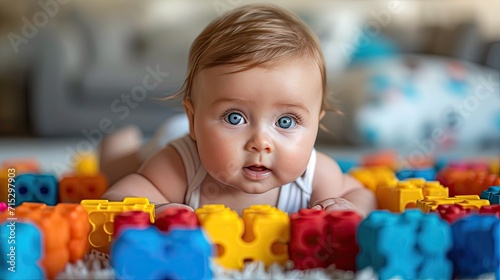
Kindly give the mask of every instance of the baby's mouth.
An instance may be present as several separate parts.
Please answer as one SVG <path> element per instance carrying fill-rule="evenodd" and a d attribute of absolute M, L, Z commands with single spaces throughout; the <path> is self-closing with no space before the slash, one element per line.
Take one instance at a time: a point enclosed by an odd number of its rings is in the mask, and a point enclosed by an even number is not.
<path fill-rule="evenodd" d="M 270 176 L 272 172 L 270 169 L 264 166 L 250 165 L 252 166 L 247 166 L 243 168 L 243 172 L 247 178 L 253 181 L 257 181 L 262 180 Z"/>
<path fill-rule="evenodd" d="M 264 166 L 256 166 L 254 165 L 250 166 L 244 167 L 250 169 L 251 171 L 258 172 L 263 172 L 269 170 L 269 169 Z"/>

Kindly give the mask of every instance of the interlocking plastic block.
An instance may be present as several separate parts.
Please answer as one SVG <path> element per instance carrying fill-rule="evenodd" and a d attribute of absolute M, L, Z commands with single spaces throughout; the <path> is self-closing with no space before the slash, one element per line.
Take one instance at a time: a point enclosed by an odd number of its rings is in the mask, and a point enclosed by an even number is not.
<path fill-rule="evenodd" d="M 393 150 L 383 150 L 381 151 L 380 151 L 369 154 L 366 155 L 361 158 L 361 166 L 368 167 L 373 167 L 375 166 L 380 167 L 380 166 L 389 168 L 389 169 L 393 170 L 397 169 L 398 163 L 398 159 L 397 161 L 398 156 L 397 152 Z"/>
<path fill-rule="evenodd" d="M 236 212 L 227 208 L 223 205 L 205 205 L 195 211 L 201 224 L 217 248 L 217 256 L 215 260 L 218 264 L 226 268 L 235 269 L 243 268 L 245 261 L 261 261 L 268 266 L 276 262 L 284 264 L 288 258 L 288 249 L 287 244 L 289 240 L 289 218 L 286 213 L 268 205 L 255 205 L 243 210 L 241 219 Z"/>
<path fill-rule="evenodd" d="M 155 226 L 161 230 L 167 232 L 173 227 L 179 227 L 191 229 L 195 229 L 200 226 L 197 215 L 193 211 L 183 208 L 171 207 L 173 208 L 167 208 L 161 212 L 156 215 L 155 220 Z"/>
<path fill-rule="evenodd" d="M 212 274 L 210 267 L 211 246 L 205 235 L 201 229 L 188 229 L 174 228 L 168 233 L 161 232 L 155 227 L 152 226 L 145 229 L 125 229 L 113 243 L 111 250 L 111 264 L 114 269 L 117 279 L 212 279 Z"/>
<path fill-rule="evenodd" d="M 56 205 L 58 200 L 58 184 L 57 180 L 54 175 L 42 174 L 22 174 L 15 177 L 15 187 L 16 193 L 15 205 L 17 206 L 24 202 L 34 202 L 43 203 L 49 205 Z"/>
<path fill-rule="evenodd" d="M 79 154 L 77 157 L 77 160 L 75 161 L 74 172 L 77 175 L 85 177 L 86 176 L 92 176 L 90 177 L 97 175 L 99 172 L 99 163 L 96 155 L 92 153 L 87 153 L 83 154 Z"/>
<path fill-rule="evenodd" d="M 445 186 L 449 188 L 450 196 L 463 195 L 481 195 L 482 191 L 491 186 L 500 185 L 500 178 L 494 174 L 490 174 L 488 170 L 480 169 L 477 170 L 473 169 L 465 170 L 455 167 L 448 167 L 442 169 L 437 176 L 437 180 L 441 182 Z"/>
<path fill-rule="evenodd" d="M 359 270 L 370 266 L 378 275 L 379 279 L 399 278 L 404 279 L 451 279 L 452 273 L 452 264 L 447 258 L 447 254 L 452 245 L 451 230 L 449 225 L 434 214 L 424 214 L 416 209 L 410 209 L 401 214 L 395 214 L 385 211 L 374 211 L 364 220 L 360 223 L 357 233 L 357 238 L 360 251 L 357 257 L 357 266 Z"/>
<path fill-rule="evenodd" d="M 43 252 L 42 235 L 36 226 L 30 223 L 15 221 L 6 221 L 0 225 L 0 250 L 0 279 L 10 280 L 11 279 L 45 279 L 44 271 L 39 265 Z"/>
<path fill-rule="evenodd" d="M 108 188 L 108 182 L 105 176 L 101 172 L 93 175 L 68 175 L 61 179 L 59 183 L 59 194 L 61 202 L 70 203 L 79 203 L 85 199 L 97 199 L 101 197 Z"/>
<path fill-rule="evenodd" d="M 442 219 L 447 221 L 450 224 L 463 217 L 470 215 L 474 211 L 470 208 L 466 208 L 461 205 L 453 204 L 442 204 L 444 205 L 439 205 L 436 209 L 436 211 Z"/>
<path fill-rule="evenodd" d="M 423 199 L 417 200 L 417 206 L 422 212 L 427 213 L 432 211 L 436 211 L 437 207 L 440 205 L 455 204 L 460 205 L 465 208 L 469 208 L 473 210 L 479 210 L 483 206 L 490 205 L 489 201 L 484 199 L 480 199 L 480 197 L 476 195 L 460 195 L 455 197 L 437 196 L 427 196 Z"/>
<path fill-rule="evenodd" d="M 479 196 L 483 199 L 486 199 L 490 201 L 490 204 L 500 204 L 500 185 L 498 186 L 492 186 L 490 187 L 486 190 L 482 191 L 481 196 Z"/>
<path fill-rule="evenodd" d="M 394 173 L 394 171 L 387 167 L 367 167 L 363 168 L 355 168 L 350 170 L 349 173 L 351 175 L 361 182 L 365 187 L 375 192 L 378 186 L 385 185 L 391 185 L 395 184 L 398 180 Z"/>
<path fill-rule="evenodd" d="M 36 173 L 34 174 L 40 173 L 40 167 L 39 163 L 36 159 L 32 158 L 21 158 L 17 159 L 14 159 L 4 160 L 0 166 L 0 170 L 3 170 L 11 168 L 15 169 L 15 173 L 18 175 L 26 173 Z"/>
<path fill-rule="evenodd" d="M 146 228 L 151 225 L 149 213 L 144 212 L 140 211 L 125 211 L 127 212 L 120 213 L 115 216 L 113 237 L 116 238 L 116 236 L 120 234 L 120 232 L 127 228 Z"/>
<path fill-rule="evenodd" d="M 359 164 L 357 161 L 344 159 L 337 159 L 337 158 L 335 159 L 338 164 L 340 168 L 343 173 L 347 173 L 352 169 L 359 166 Z"/>
<path fill-rule="evenodd" d="M 500 220 L 496 217 L 488 215 L 472 215 L 456 221 L 452 226 L 453 238 L 453 249 L 450 254 L 450 258 L 453 262 L 456 276 L 460 278 L 469 278 L 476 277 L 482 274 L 491 273 L 495 273 L 496 279 L 500 279 Z"/>
<path fill-rule="evenodd" d="M 479 209 L 479 213 L 483 215 L 494 215 L 499 218 L 500 218 L 500 204 L 493 204 L 495 205 L 483 206 Z"/>
<path fill-rule="evenodd" d="M 307 269 L 320 267 L 325 268 L 334 263 L 337 269 L 356 271 L 356 256 L 359 250 L 356 240 L 356 233 L 357 227 L 363 218 L 353 211 L 341 211 L 327 212 L 323 210 L 302 209 L 297 213 L 293 213 L 290 218 L 291 228 L 291 233 L 289 247 L 289 252 L 290 258 L 294 263 L 294 269 Z"/>
<path fill-rule="evenodd" d="M 413 178 L 398 182 L 392 185 L 382 185 L 377 188 L 376 193 L 377 203 L 379 209 L 384 209 L 399 213 L 408 208 L 415 208 L 416 206 L 417 200 L 422 199 L 426 196 L 431 195 L 437 195 L 448 196 L 448 189 L 444 187 L 437 181 L 431 181 L 427 182 L 423 179 L 419 178 Z"/>
<path fill-rule="evenodd" d="M 25 203 L 15 208 L 15 218 L 20 222 L 30 222 L 36 225 L 42 234 L 44 247 L 43 252 L 44 252 L 41 263 L 40 263 L 49 279 L 55 278 L 58 273 L 62 271 L 70 259 L 70 253 L 69 249 L 70 239 L 70 226 L 68 221 L 59 210 L 56 210 L 55 207 L 47 207 L 43 204 L 33 203 Z M 0 214 L 0 223 L 7 220 L 11 216 L 9 210 Z"/>
<path fill-rule="evenodd" d="M 427 181 L 432 181 L 436 179 L 436 172 L 434 168 L 423 168 L 419 169 L 405 169 L 399 170 L 396 174 L 396 175 L 399 180 L 404 180 L 410 178 L 421 178 Z"/>
<path fill-rule="evenodd" d="M 111 202 L 107 200 L 83 200 L 80 204 L 84 207 L 88 214 L 91 227 L 91 231 L 88 238 L 91 248 L 104 253 L 108 253 L 110 244 L 114 230 L 114 220 L 116 215 L 126 211 L 130 211 L 137 210 L 149 213 L 150 217 L 150 222 L 154 224 L 154 205 L 149 203 L 148 198 L 132 197 L 127 197 L 121 202 Z"/>
<path fill-rule="evenodd" d="M 8 208 L 6 203 L 4 202 L 0 202 L 0 213 L 1 213 L 7 210 L 7 208 Z"/>

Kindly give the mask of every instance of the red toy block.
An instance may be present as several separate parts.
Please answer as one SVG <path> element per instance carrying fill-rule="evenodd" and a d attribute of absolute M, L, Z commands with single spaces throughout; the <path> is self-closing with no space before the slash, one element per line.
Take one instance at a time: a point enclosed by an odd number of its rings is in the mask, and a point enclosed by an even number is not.
<path fill-rule="evenodd" d="M 121 231 L 126 228 L 136 228 L 140 229 L 149 227 L 151 225 L 150 220 L 150 214 L 142 211 L 126 211 L 115 216 L 114 222 L 114 226 L 113 237 L 118 236 Z"/>
<path fill-rule="evenodd" d="M 471 208 L 466 208 L 461 205 L 457 204 L 442 204 L 437 207 L 436 211 L 442 219 L 447 221 L 447 222 L 451 224 L 457 220 L 464 217 L 469 215 L 474 212 Z"/>
<path fill-rule="evenodd" d="M 163 211 L 158 214 L 155 219 L 155 226 L 160 230 L 164 232 L 168 232 L 172 227 L 181 227 L 189 229 L 197 229 L 200 225 L 197 215 L 193 212 L 187 209 L 179 207 L 180 208 L 174 207 L 170 207 L 172 208 L 167 208 Z"/>
<path fill-rule="evenodd" d="M 320 267 L 324 268 L 334 264 L 340 269 L 356 271 L 356 256 L 359 250 L 356 240 L 356 233 L 357 227 L 362 219 L 357 213 L 350 211 L 341 211 L 327 212 L 323 210 L 307 209 L 302 209 L 297 213 L 293 213 L 290 218 L 291 220 L 291 237 L 289 245 L 289 252 L 290 258 L 294 263 L 296 269 L 307 269 Z"/>
<path fill-rule="evenodd" d="M 398 163 L 397 160 L 398 155 L 396 151 L 390 150 L 384 150 L 378 152 L 369 154 L 364 156 L 361 160 L 361 166 L 367 167 L 378 166 L 384 166 L 396 171 Z"/>
<path fill-rule="evenodd" d="M 490 174 L 488 170 L 472 170 L 474 169 L 463 170 L 460 168 L 446 167 L 439 172 L 436 179 L 444 185 L 444 186 L 449 188 L 449 197 L 459 195 L 481 195 L 481 192 L 491 186 L 500 185 L 500 178 L 496 175 Z"/>
<path fill-rule="evenodd" d="M 500 218 L 500 204 L 495 204 L 493 205 L 483 206 L 479 209 L 479 213 L 485 215 L 494 215 Z"/>
<path fill-rule="evenodd" d="M 79 203 L 83 200 L 88 199 L 99 199 L 102 195 L 107 190 L 108 186 L 108 182 L 106 178 L 103 174 L 99 174 L 95 175 L 66 175 L 59 183 L 59 196 L 61 202 L 70 203 Z"/>

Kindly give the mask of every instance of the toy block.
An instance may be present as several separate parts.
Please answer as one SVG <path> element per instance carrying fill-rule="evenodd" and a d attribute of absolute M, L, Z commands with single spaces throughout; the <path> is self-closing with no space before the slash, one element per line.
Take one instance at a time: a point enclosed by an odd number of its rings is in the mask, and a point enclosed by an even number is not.
<path fill-rule="evenodd" d="M 461 205 L 453 204 L 441 204 L 443 205 L 438 205 L 436 209 L 436 213 L 438 213 L 441 218 L 451 224 L 455 222 L 455 221 L 471 214 L 474 211 L 470 208 L 466 208 Z"/>
<path fill-rule="evenodd" d="M 36 173 L 34 174 L 40 173 L 40 167 L 39 163 L 36 159 L 32 158 L 21 158 L 19 159 L 14 159 L 4 160 L 0 166 L 0 170 L 13 169 L 15 169 L 15 173 L 18 175 L 28 173 Z"/>
<path fill-rule="evenodd" d="M 162 231 L 167 232 L 173 227 L 179 227 L 191 229 L 195 229 L 200 226 L 197 215 L 194 212 L 184 208 L 178 207 L 171 207 L 164 210 L 156 215 L 155 220 L 155 226 Z"/>
<path fill-rule="evenodd" d="M 339 166 L 343 174 L 344 173 L 348 173 L 350 170 L 359 166 L 358 162 L 353 160 L 341 159 L 335 159 Z"/>
<path fill-rule="evenodd" d="M 84 177 L 86 176 L 90 176 L 91 177 L 96 175 L 99 174 L 99 163 L 97 158 L 95 154 L 91 153 L 86 153 L 78 156 L 76 162 L 75 160 L 74 172 L 76 175 Z"/>
<path fill-rule="evenodd" d="M 496 204 L 492 205 L 483 206 L 479 209 L 479 213 L 482 215 L 494 215 L 499 218 L 500 218 L 500 204 Z"/>
<path fill-rule="evenodd" d="M 91 228 L 88 238 L 91 248 L 103 253 L 108 253 L 110 244 L 114 230 L 114 220 L 116 215 L 126 211 L 130 211 L 137 210 L 149 213 L 150 217 L 150 222 L 154 224 L 154 205 L 149 203 L 148 198 L 130 197 L 126 197 L 122 202 L 116 201 L 111 202 L 107 200 L 82 200 L 81 204 L 85 209 L 87 211 Z"/>
<path fill-rule="evenodd" d="M 364 220 L 360 223 L 357 233 L 357 238 L 360 251 L 357 257 L 357 266 L 359 270 L 370 266 L 378 275 L 379 279 L 399 278 L 404 279 L 451 279 L 452 273 L 452 264 L 447 258 L 447 254 L 452 245 L 451 230 L 449 225 L 434 214 L 424 214 L 416 209 L 410 209 L 401 214 L 396 214 L 385 211 L 374 211 Z"/>
<path fill-rule="evenodd" d="M 492 186 L 487 189 L 488 190 L 483 190 L 480 196 L 483 199 L 489 200 L 490 202 L 490 204 L 500 204 L 500 185 L 498 186 Z"/>
<path fill-rule="evenodd" d="M 211 246 L 204 233 L 200 228 L 196 229 L 187 229 L 175 228 L 167 233 L 161 232 L 155 227 L 151 226 L 144 229 L 127 228 L 114 240 L 111 249 L 111 265 L 115 272 L 116 279 L 212 279 L 212 273 L 210 269 Z"/>
<path fill-rule="evenodd" d="M 403 169 L 396 172 L 396 175 L 399 180 L 403 180 L 411 178 L 421 178 L 427 181 L 432 181 L 436 179 L 436 172 L 434 168 L 422 168 L 420 169 Z"/>
<path fill-rule="evenodd" d="M 289 219 L 286 213 L 268 205 L 255 205 L 243 210 L 241 219 L 236 212 L 222 205 L 205 205 L 195 211 L 201 225 L 215 245 L 217 249 L 217 256 L 215 260 L 218 264 L 226 268 L 235 269 L 242 269 L 245 261 L 261 261 L 267 266 L 277 262 L 283 265 L 288 259 L 288 251 L 287 244 L 289 240 Z"/>
<path fill-rule="evenodd" d="M 58 182 L 54 175 L 38 174 L 22 174 L 15 177 L 15 184 L 14 182 L 16 198 L 15 201 L 15 206 L 17 206 L 24 202 L 33 202 L 42 203 L 53 206 L 57 204 L 58 198 Z"/>
<path fill-rule="evenodd" d="M 74 175 L 70 176 L 68 175 L 62 178 L 59 183 L 59 196 L 61 202 L 70 203 L 79 203 L 85 199 L 99 199 L 104 193 L 108 187 L 108 182 L 105 176 L 101 173 L 97 173 L 93 175 Z"/>
<path fill-rule="evenodd" d="M 419 178 L 413 178 L 398 182 L 393 185 L 380 185 L 375 192 L 379 209 L 384 209 L 399 213 L 409 208 L 415 208 L 417 200 L 422 199 L 426 196 L 431 195 L 439 195 L 448 196 L 448 189 L 439 184 L 439 182 L 433 181 L 427 182 L 423 179 Z"/>
<path fill-rule="evenodd" d="M 368 167 L 386 167 L 392 170 L 393 170 L 397 169 L 398 163 L 397 159 L 398 155 L 396 151 L 390 150 L 383 150 L 377 152 L 371 153 L 366 155 L 361 158 L 361 166 Z"/>
<path fill-rule="evenodd" d="M 361 182 L 365 187 L 375 192 L 378 186 L 385 185 L 390 185 L 395 184 L 398 180 L 394 173 L 390 168 L 386 167 L 367 167 L 363 168 L 355 168 L 350 170 L 349 173 L 351 175 Z"/>
<path fill-rule="evenodd" d="M 149 213 L 144 212 L 140 211 L 126 211 L 116 215 L 114 221 L 114 227 L 113 236 L 115 239 L 120 232 L 127 228 L 146 228 L 151 225 Z"/>
<path fill-rule="evenodd" d="M 453 248 L 449 255 L 453 263 L 456 277 L 461 278 L 471 278 L 476 277 L 482 274 L 491 273 L 495 273 L 497 280 L 500 276 L 500 220 L 496 217 L 488 215 L 472 215 L 456 221 L 451 227 L 453 236 Z"/>
<path fill-rule="evenodd" d="M 4 202 L 0 202 L 0 213 L 1 213 L 7 210 L 8 208 L 6 203 Z"/>
<path fill-rule="evenodd" d="M 358 214 L 352 211 L 341 211 L 327 212 L 323 210 L 306 209 L 302 209 L 297 213 L 293 213 L 290 217 L 291 231 L 290 235 L 289 252 L 290 258 L 294 263 L 294 269 L 326 268 L 332 264 L 338 269 L 355 271 L 356 267 L 355 261 L 359 250 L 356 241 L 356 230 L 358 225 L 362 219 Z"/>
<path fill-rule="evenodd" d="M 42 235 L 37 227 L 31 223 L 7 220 L 6 222 L 0 224 L 0 249 L 0 279 L 10 280 L 11 279 L 45 279 L 44 270 L 39 266 L 43 253 Z"/>
<path fill-rule="evenodd" d="M 37 203 L 25 203 L 15 208 L 14 217 L 21 222 L 30 222 L 36 225 L 39 229 L 42 235 L 44 247 L 43 251 L 44 253 L 41 261 L 41 265 L 49 279 L 54 279 L 58 273 L 62 271 L 70 259 L 69 245 L 70 239 L 70 226 L 66 218 L 58 211 L 53 207 L 46 207 L 46 205 Z M 9 210 L 0 214 L 0 223 L 7 220 L 7 218 L 12 217 Z"/>
<path fill-rule="evenodd" d="M 465 208 L 469 208 L 475 210 L 479 210 L 482 206 L 489 205 L 489 201 L 484 199 L 480 199 L 480 197 L 476 195 L 460 195 L 455 197 L 437 196 L 427 196 L 423 199 L 417 200 L 417 206 L 422 212 L 427 213 L 432 211 L 436 211 L 437 207 L 440 205 L 455 204 L 460 205 Z"/>
<path fill-rule="evenodd" d="M 481 192 L 491 186 L 500 185 L 500 178 L 496 175 L 490 174 L 488 170 L 478 169 L 480 170 L 463 170 L 459 168 L 453 168 L 449 167 L 443 169 L 438 173 L 437 178 L 443 185 L 449 188 L 450 192 L 450 196 L 461 195 L 467 195 L 471 194 L 476 195 L 481 195 Z"/>

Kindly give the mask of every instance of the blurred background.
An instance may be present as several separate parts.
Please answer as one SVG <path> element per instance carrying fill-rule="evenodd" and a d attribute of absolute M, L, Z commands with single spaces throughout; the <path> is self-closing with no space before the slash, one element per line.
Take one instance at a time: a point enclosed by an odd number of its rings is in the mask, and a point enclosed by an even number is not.
<path fill-rule="evenodd" d="M 500 58 L 500 1 L 320 1 L 156 0 L 134 1 L 57 0 L 17 1 L 0 0 L 0 158 L 27 151 L 19 142 L 37 146 L 42 140 L 45 146 L 56 142 L 67 153 L 67 138 L 73 146 L 85 139 L 94 146 L 105 135 L 127 124 L 139 124 L 146 136 L 152 134 L 165 119 L 182 111 L 179 102 L 166 103 L 156 99 L 173 93 L 180 88 L 185 77 L 188 52 L 191 42 L 211 20 L 225 12 L 248 3 L 265 2 L 280 5 L 298 14 L 320 38 L 327 64 L 329 84 L 335 104 L 344 114 L 326 114 L 318 142 L 323 145 L 382 148 L 400 148 L 427 153 L 442 150 L 459 150 L 468 149 L 497 152 L 500 144 L 500 107 L 499 84 Z"/>

